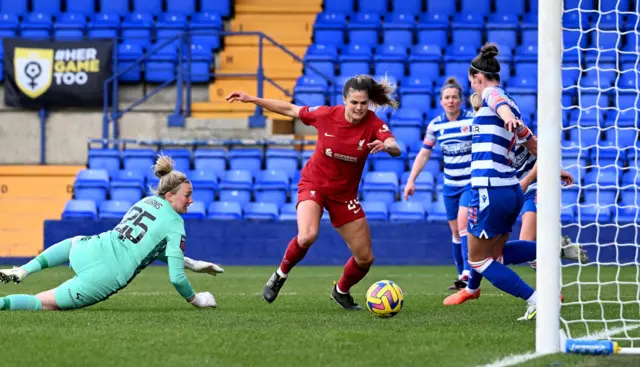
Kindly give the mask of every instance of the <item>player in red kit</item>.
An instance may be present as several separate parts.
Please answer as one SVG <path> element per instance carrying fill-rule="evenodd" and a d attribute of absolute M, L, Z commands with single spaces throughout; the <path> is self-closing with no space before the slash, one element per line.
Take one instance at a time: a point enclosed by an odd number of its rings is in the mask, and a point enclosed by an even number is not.
<path fill-rule="evenodd" d="M 368 155 L 383 151 L 393 156 L 399 156 L 401 151 L 387 125 L 369 110 L 369 106 L 390 106 L 396 109 L 399 103 L 390 97 L 394 89 L 385 82 L 379 83 L 368 76 L 358 75 L 348 80 L 343 87 L 344 106 L 334 106 L 302 107 L 283 101 L 264 99 L 250 96 L 243 92 L 233 92 L 226 98 L 230 102 L 238 101 L 253 103 L 266 109 L 289 117 L 298 118 L 305 124 L 317 127 L 318 139 L 315 152 L 302 170 L 298 193 L 297 214 L 298 233 L 289 243 L 280 266 L 263 288 L 263 298 L 270 303 L 274 301 L 293 267 L 302 260 L 317 237 L 323 208 L 327 208 L 332 224 L 346 242 L 353 255 L 347 262 L 342 276 L 331 292 L 331 297 L 346 310 L 362 310 L 349 293 L 350 289 L 366 275 L 374 259 L 371 247 L 371 237 L 367 220 L 358 200 L 358 188 Z"/>

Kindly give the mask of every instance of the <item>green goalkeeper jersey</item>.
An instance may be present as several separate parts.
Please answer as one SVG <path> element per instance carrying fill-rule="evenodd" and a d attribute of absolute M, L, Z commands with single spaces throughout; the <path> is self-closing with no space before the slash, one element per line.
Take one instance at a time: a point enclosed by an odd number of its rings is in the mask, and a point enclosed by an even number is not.
<path fill-rule="evenodd" d="M 142 199 L 131 207 L 118 225 L 109 232 L 111 256 L 117 268 L 119 277 L 129 282 L 142 270 L 158 258 L 168 263 L 170 279 L 178 291 L 185 299 L 191 297 L 195 294 L 184 273 L 184 251 L 186 239 L 183 219 L 171 206 L 166 200 L 157 196 L 151 196 Z"/>

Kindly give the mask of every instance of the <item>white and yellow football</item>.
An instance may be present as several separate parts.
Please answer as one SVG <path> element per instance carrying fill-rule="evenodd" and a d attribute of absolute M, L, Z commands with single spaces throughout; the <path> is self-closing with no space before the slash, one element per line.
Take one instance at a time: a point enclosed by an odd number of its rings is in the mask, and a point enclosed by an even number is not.
<path fill-rule="evenodd" d="M 377 317 L 386 318 L 392 317 L 399 313 L 403 306 L 404 300 L 403 292 L 399 286 L 390 280 L 380 280 L 371 285 L 366 294 L 366 301 L 367 309 Z"/>

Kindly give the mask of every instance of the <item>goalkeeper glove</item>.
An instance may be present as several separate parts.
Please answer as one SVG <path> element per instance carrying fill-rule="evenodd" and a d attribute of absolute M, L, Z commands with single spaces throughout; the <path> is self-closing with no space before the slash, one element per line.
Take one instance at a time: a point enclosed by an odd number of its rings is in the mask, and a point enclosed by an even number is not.
<path fill-rule="evenodd" d="M 202 293 L 197 293 L 194 298 L 190 303 L 197 308 L 216 307 L 216 302 L 214 296 L 209 292 L 200 292 Z"/>
<path fill-rule="evenodd" d="M 201 273 L 206 273 L 215 276 L 218 274 L 224 273 L 224 269 L 216 264 L 204 261 L 194 260 L 184 256 L 185 269 L 186 268 L 194 272 Z"/>

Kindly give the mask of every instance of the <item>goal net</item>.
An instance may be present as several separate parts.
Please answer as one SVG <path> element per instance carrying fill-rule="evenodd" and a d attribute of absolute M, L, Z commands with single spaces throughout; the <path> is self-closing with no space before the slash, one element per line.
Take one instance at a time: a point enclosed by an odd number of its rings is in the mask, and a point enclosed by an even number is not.
<path fill-rule="evenodd" d="M 612 341 L 617 343 L 625 353 L 640 353 L 640 257 L 639 236 L 640 212 L 639 171 L 640 153 L 637 141 L 639 105 L 640 17 L 638 13 L 639 0 L 564 0 L 562 12 L 562 65 L 561 69 L 562 93 L 561 166 L 575 177 L 575 186 L 561 190 L 561 232 L 583 246 L 589 253 L 589 263 L 562 262 L 560 291 L 564 298 L 560 308 L 560 327 L 570 339 L 586 339 Z"/>

